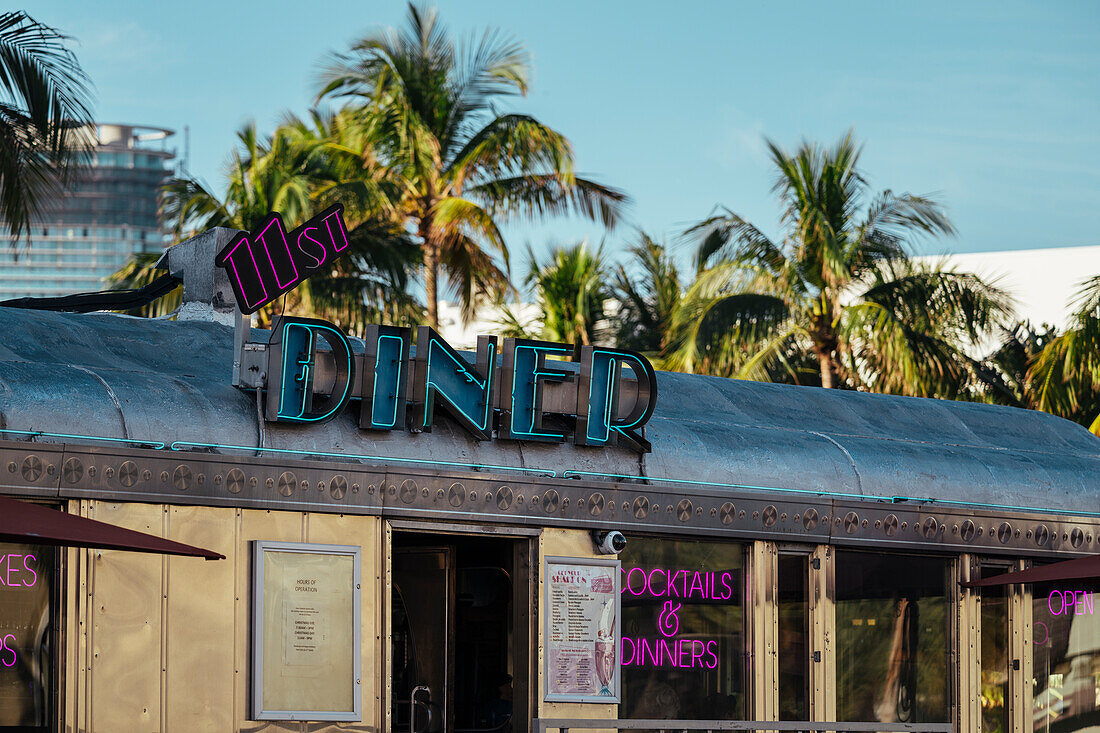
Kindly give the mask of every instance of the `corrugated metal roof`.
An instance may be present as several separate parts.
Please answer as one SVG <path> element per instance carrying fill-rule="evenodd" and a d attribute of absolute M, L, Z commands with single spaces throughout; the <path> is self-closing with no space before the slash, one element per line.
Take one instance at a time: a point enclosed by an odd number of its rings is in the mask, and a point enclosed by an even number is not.
<path fill-rule="evenodd" d="M 778 385 L 663 372 L 658 374 L 659 400 L 646 432 L 654 451 L 643 457 L 625 448 L 606 449 L 500 441 L 478 443 L 444 417 L 430 433 L 371 433 L 357 430 L 353 410 L 322 426 L 259 425 L 254 394 L 231 387 L 232 329 L 215 323 L 154 321 L 107 314 L 77 315 L 0 307 L 0 429 L 121 438 L 170 444 L 177 441 L 253 446 L 263 438 L 265 447 L 552 469 L 696 482 L 834 492 L 879 498 L 910 497 L 1072 512 L 1095 512 L 1100 506 L 1100 441 L 1080 426 L 1044 413 L 995 406 Z M 37 437 L 58 443 L 68 439 Z"/>

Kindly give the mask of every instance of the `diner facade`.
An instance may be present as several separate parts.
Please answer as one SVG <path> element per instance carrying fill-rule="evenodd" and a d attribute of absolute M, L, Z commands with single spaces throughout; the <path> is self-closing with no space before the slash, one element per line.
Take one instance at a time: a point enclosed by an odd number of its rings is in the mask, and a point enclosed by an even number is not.
<path fill-rule="evenodd" d="M 186 295 L 180 321 L 0 306 L 0 497 L 90 522 L 51 530 L 0 519 L 0 730 L 461 731 L 465 733 L 570 727 L 565 721 L 823 721 L 834 729 L 1067 733 L 1100 727 L 1100 621 L 1094 604 L 1100 554 L 1100 444 L 1087 430 L 1047 414 L 1002 407 L 648 372 L 640 362 L 612 354 L 606 383 L 597 381 L 599 353 L 537 362 L 530 435 L 515 435 L 517 347 L 510 343 L 460 356 L 454 385 L 423 379 L 416 358 L 438 347 L 431 334 L 377 330 L 347 340 L 348 385 L 341 382 L 341 345 L 288 319 L 271 331 L 249 328 L 213 266 L 196 256 L 181 265 Z M 290 381 L 271 366 L 309 363 L 314 408 L 343 394 L 342 410 L 323 419 L 279 420 Z M 607 386 L 605 441 L 591 440 L 590 415 L 577 407 L 580 386 Z M 392 427 L 364 426 L 389 374 L 398 386 Z M 481 377 L 488 386 L 481 435 L 457 394 Z M 997 578 L 1008 573 L 1050 571 L 1033 583 Z"/>

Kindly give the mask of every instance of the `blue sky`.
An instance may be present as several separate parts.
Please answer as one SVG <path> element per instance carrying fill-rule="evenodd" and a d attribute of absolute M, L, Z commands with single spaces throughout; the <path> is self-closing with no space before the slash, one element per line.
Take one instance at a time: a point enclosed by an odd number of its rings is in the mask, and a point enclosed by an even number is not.
<path fill-rule="evenodd" d="M 553 3 L 440 0 L 442 19 L 458 33 L 495 25 L 524 41 L 534 60 L 533 91 L 511 108 L 533 114 L 565 133 L 575 145 L 580 170 L 632 195 L 631 223 L 669 241 L 721 203 L 775 234 L 778 214 L 763 137 L 793 148 L 803 137 L 831 143 L 852 126 L 865 145 L 863 167 L 874 187 L 940 195 L 960 232 L 956 239 L 919 243 L 917 251 L 934 253 L 1100 244 L 1100 2 L 950 2 L 892 3 L 630 2 L 557 0 Z M 97 86 L 99 120 L 191 128 L 191 170 L 219 188 L 235 131 L 250 118 L 269 131 L 283 110 L 305 111 L 313 100 L 317 62 L 370 29 L 404 22 L 405 4 L 391 0 L 300 2 L 66 0 L 30 3 L 28 12 L 78 38 L 77 54 Z M 540 253 L 549 243 L 605 237 L 600 228 L 582 221 L 556 221 L 544 226 L 510 226 L 506 232 L 521 274 L 526 243 Z M 606 248 L 615 253 L 632 237 L 629 228 L 608 234 Z"/>

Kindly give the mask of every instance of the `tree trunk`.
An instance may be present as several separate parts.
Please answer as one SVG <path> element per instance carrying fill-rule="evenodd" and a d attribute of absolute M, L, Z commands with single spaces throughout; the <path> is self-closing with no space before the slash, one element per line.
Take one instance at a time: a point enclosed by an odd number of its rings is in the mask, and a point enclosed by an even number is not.
<path fill-rule="evenodd" d="M 424 252 L 424 268 L 428 324 L 434 329 L 439 330 L 438 305 L 438 289 L 439 249 L 438 244 L 431 235 L 432 225 L 430 217 L 425 216 L 420 219 L 419 234 L 423 242 Z"/>
<path fill-rule="evenodd" d="M 819 318 L 815 324 L 812 336 L 813 342 L 813 352 L 818 359 L 821 378 L 821 386 L 825 388 L 834 388 L 839 387 L 839 365 L 837 361 L 837 354 L 839 347 L 839 338 L 829 323 Z"/>
<path fill-rule="evenodd" d="M 831 355 L 823 350 L 818 350 L 817 355 L 820 367 L 821 385 L 824 388 L 834 388 L 836 385 Z"/>

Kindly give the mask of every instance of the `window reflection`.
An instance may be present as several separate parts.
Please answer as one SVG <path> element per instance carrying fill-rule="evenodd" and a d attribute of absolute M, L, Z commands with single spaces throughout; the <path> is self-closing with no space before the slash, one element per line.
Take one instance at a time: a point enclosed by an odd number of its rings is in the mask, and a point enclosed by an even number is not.
<path fill-rule="evenodd" d="M 0 543 L 0 727 L 45 727 L 48 723 L 52 684 L 53 656 L 50 601 L 52 593 L 55 548 L 33 545 Z"/>
<path fill-rule="evenodd" d="M 620 556 L 622 563 L 623 660 L 621 718 L 664 719 L 685 718 L 727 720 L 744 718 L 742 566 L 743 548 L 736 544 L 638 538 L 632 541 Z"/>
<path fill-rule="evenodd" d="M 1063 582 L 1052 584 L 1034 584 L 1033 589 L 1033 712 L 1033 730 L 1037 733 L 1067 733 L 1100 727 L 1100 618 L 1097 614 L 1098 586 L 1092 583 Z"/>
<path fill-rule="evenodd" d="M 983 733 L 1005 733 L 1008 729 L 1008 712 L 1006 701 L 1008 690 L 1008 608 L 1005 586 L 982 587 L 980 596 L 981 650 L 981 693 L 980 697 L 982 728 Z M 1009 571 L 1007 567 L 982 567 L 982 577 L 988 577 Z"/>
<path fill-rule="evenodd" d="M 950 720 L 948 685 L 950 618 L 947 590 L 949 563 L 948 559 L 849 551 L 836 552 L 837 710 L 839 721 L 926 722 L 946 722 Z"/>
<path fill-rule="evenodd" d="M 808 617 L 808 557 L 804 555 L 780 555 L 778 562 L 778 629 L 779 635 L 778 654 L 779 710 L 780 720 L 808 720 L 808 674 L 809 660 Z"/>

